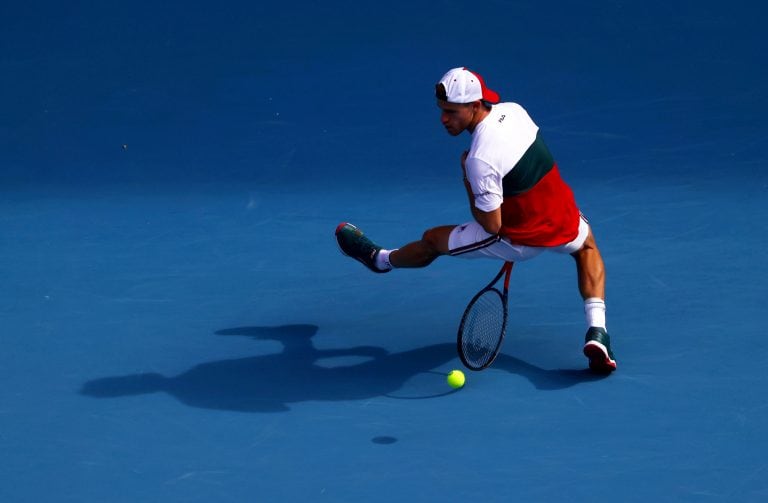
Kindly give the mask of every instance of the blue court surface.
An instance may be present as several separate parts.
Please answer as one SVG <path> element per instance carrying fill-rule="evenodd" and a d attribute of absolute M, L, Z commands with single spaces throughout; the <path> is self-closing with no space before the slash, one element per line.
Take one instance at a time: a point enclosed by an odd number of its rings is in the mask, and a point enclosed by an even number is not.
<path fill-rule="evenodd" d="M 3 284 L 0 290 L 0 501 L 6 502 L 763 501 L 768 500 L 768 336 L 766 325 L 768 218 L 768 72 L 761 2 L 668 1 L 568 2 L 297 2 L 16 2 L 0 6 L 0 254 Z M 454 344 L 458 322 L 467 300 L 499 270 L 496 262 L 441 258 L 428 268 L 376 275 L 339 253 L 332 235 L 338 222 L 351 221 L 387 248 L 404 245 L 432 226 L 465 222 L 470 218 L 458 160 L 470 139 L 445 134 L 434 101 L 434 84 L 447 69 L 464 65 L 479 71 L 502 98 L 525 106 L 539 126 L 597 237 L 608 273 L 608 325 L 620 369 L 606 379 L 589 374 L 581 349 L 585 327 L 572 259 L 550 253 L 516 266 L 512 276 L 509 331 L 502 354 L 488 371 L 467 373 L 467 386 L 454 392 L 445 383 L 446 372 L 461 367 Z"/>

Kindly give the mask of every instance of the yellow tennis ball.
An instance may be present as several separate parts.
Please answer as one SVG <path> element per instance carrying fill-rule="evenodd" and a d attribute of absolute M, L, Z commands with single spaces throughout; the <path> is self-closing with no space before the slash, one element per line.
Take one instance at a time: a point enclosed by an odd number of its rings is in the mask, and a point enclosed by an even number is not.
<path fill-rule="evenodd" d="M 450 387 L 457 389 L 463 387 L 465 383 L 465 377 L 464 373 L 460 370 L 452 370 L 447 376 L 447 382 Z"/>

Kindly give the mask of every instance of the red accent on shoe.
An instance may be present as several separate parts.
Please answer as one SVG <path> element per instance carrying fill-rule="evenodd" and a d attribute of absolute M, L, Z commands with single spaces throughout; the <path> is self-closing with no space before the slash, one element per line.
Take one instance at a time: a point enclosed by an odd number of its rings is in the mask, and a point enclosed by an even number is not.
<path fill-rule="evenodd" d="M 611 372 L 616 370 L 617 366 L 616 362 L 610 358 L 606 352 L 599 345 L 587 343 L 584 347 L 583 351 L 585 355 L 589 360 L 589 366 L 591 370 L 599 372 Z"/>
<path fill-rule="evenodd" d="M 348 225 L 348 222 L 341 222 L 337 227 L 335 231 L 335 235 L 337 235 L 344 226 Z"/>

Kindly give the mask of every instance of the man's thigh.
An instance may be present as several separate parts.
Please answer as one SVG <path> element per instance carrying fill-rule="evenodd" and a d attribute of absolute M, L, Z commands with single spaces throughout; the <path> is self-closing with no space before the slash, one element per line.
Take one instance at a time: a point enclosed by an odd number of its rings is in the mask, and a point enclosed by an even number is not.
<path fill-rule="evenodd" d="M 487 233 L 478 222 L 469 222 L 468 223 L 456 226 L 450 234 L 448 243 L 449 255 L 464 258 L 488 258 L 519 262 L 531 259 L 543 252 L 546 248 L 515 245 L 498 236 Z"/>

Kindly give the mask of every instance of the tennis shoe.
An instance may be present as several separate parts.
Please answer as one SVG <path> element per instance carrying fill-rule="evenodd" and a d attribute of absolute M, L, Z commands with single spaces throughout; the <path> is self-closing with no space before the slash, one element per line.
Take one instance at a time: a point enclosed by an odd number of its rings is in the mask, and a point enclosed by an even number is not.
<path fill-rule="evenodd" d="M 335 234 L 338 245 L 342 253 L 359 261 L 372 271 L 378 273 L 385 273 L 390 270 L 380 269 L 376 266 L 376 258 L 382 248 L 366 237 L 360 229 L 349 223 L 340 223 L 336 229 Z"/>
<path fill-rule="evenodd" d="M 600 373 L 609 373 L 617 369 L 617 365 L 613 353 L 610 346 L 610 338 L 605 329 L 600 327 L 590 327 L 586 333 L 583 351 L 585 355 L 589 360 L 589 367 L 593 372 Z"/>

